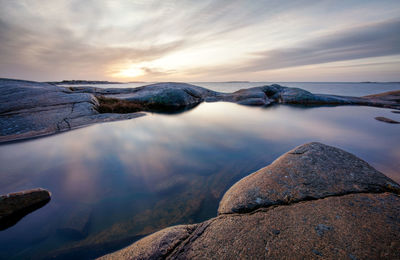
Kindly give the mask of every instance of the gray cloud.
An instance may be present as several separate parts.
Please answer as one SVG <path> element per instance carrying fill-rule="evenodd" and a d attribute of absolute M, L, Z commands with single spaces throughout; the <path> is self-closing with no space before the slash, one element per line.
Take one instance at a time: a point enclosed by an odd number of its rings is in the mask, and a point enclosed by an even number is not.
<path fill-rule="evenodd" d="M 253 71 L 257 71 L 286 68 L 298 66 L 350 60 L 363 58 L 376 57 L 400 54 L 400 20 L 392 20 L 383 22 L 371 24 L 340 31 L 315 39 L 303 42 L 298 46 L 291 48 L 276 49 L 254 54 L 258 57 L 251 61 L 249 65 L 240 68 L 240 70 Z"/>
<path fill-rule="evenodd" d="M 220 46 L 222 42 L 235 53 L 236 42 L 245 39 L 252 41 L 258 37 L 261 42 L 273 33 L 275 38 L 289 39 L 304 38 L 303 43 L 292 48 L 267 50 L 263 52 L 253 53 L 254 59 L 246 61 L 244 57 L 239 65 L 230 64 L 224 65 L 210 64 L 207 68 L 196 66 L 181 70 L 149 67 L 142 67 L 151 80 L 152 76 L 160 78 L 173 75 L 200 76 L 210 72 L 215 73 L 251 72 L 344 60 L 390 55 L 399 53 L 399 24 L 398 20 L 351 29 L 311 40 L 306 33 L 322 28 L 308 28 L 310 16 L 316 21 L 323 19 L 328 14 L 327 9 L 335 9 L 330 15 L 339 19 L 342 13 L 367 6 L 372 10 L 368 18 L 375 12 L 379 14 L 387 14 L 391 9 L 396 10 L 399 6 L 396 0 L 369 1 L 349 0 L 345 5 L 329 0 L 315 2 L 306 0 L 282 1 L 206 0 L 202 1 L 182 0 L 153 1 L 149 0 L 122 0 L 118 1 L 96 0 L 22 0 L 16 1 L 0 0 L 0 76 L 10 76 L 51 80 L 69 78 L 107 78 L 106 72 L 112 64 L 149 62 L 183 50 L 188 53 L 199 46 L 215 43 Z M 251 41 L 248 48 L 244 44 L 236 51 L 246 57 L 251 49 Z M 283 24 L 287 30 L 270 27 Z M 398 14 L 392 15 L 387 17 L 398 17 Z M 292 21 L 300 21 L 294 26 Z M 301 25 L 302 20 L 308 21 Z"/>

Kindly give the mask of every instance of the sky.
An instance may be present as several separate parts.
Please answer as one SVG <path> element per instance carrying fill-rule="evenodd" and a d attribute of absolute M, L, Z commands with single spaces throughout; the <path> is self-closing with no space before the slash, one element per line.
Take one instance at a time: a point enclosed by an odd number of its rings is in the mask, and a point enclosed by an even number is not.
<path fill-rule="evenodd" d="M 263 0 L 247 1 L 229 0 L 202 1 L 192 0 L 119 0 L 0 0 L 0 77 L 24 79 L 41 81 L 75 79 L 125 81 L 184 81 L 188 82 L 205 81 L 328 81 L 400 81 L 400 1 L 378 0 L 374 1 L 362 0 L 331 1 L 325 0 Z"/>

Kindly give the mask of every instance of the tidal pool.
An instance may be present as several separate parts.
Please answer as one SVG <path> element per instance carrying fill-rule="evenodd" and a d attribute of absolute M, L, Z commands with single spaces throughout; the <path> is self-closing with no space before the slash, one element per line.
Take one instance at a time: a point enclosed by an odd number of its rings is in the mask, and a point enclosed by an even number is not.
<path fill-rule="evenodd" d="M 204 103 L 184 113 L 170 115 L 149 113 L 144 117 L 123 121 L 99 124 L 53 136 L 0 146 L 0 194 L 39 187 L 45 188 L 52 192 L 52 200 L 44 207 L 28 215 L 13 227 L 0 232 L 0 259 L 82 258 L 92 258 L 120 248 L 148 234 L 168 226 L 183 223 L 195 223 L 216 216 L 219 201 L 226 190 L 239 179 L 270 163 L 284 153 L 298 145 L 315 141 L 338 147 L 355 154 L 396 181 L 400 183 L 400 126 L 376 121 L 373 117 L 382 116 L 400 121 L 400 114 L 393 113 L 388 109 L 355 106 L 325 107 L 276 106 L 265 108 L 240 106 L 236 104 L 220 102 L 216 103 Z"/>

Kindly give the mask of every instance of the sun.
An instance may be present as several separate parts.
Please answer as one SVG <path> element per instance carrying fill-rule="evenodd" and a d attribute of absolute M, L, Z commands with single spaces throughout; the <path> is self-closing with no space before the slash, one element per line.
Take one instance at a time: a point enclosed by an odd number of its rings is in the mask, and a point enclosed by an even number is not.
<path fill-rule="evenodd" d="M 130 65 L 126 68 L 119 69 L 118 71 L 112 74 L 113 77 L 124 78 L 133 78 L 144 75 L 145 73 L 144 69 L 135 64 L 131 65 Z"/>

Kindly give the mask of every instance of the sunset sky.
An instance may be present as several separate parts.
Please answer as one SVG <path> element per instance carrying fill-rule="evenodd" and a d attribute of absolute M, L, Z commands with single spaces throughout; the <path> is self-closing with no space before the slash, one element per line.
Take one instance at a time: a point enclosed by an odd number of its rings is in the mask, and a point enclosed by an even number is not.
<path fill-rule="evenodd" d="M 261 81 L 400 81 L 400 1 L 369 1 L 365 0 L 327 1 L 296 0 L 292 1 L 234 1 L 181 1 L 165 0 L 161 1 L 139 0 L 114 1 L 86 0 L 0 0 L 0 77 L 26 79 L 43 81 L 48 80 L 79 79 L 129 81 L 225 81 L 238 80 Z"/>

